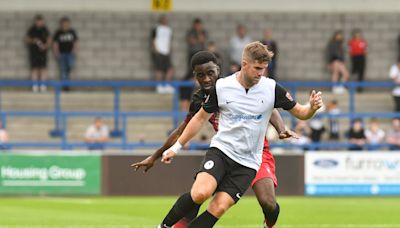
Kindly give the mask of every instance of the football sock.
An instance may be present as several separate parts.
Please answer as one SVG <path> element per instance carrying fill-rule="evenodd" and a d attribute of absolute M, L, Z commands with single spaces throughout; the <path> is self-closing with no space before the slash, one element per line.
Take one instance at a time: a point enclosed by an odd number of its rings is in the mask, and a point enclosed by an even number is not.
<path fill-rule="evenodd" d="M 173 225 L 183 217 L 187 212 L 192 210 L 197 204 L 192 199 L 190 193 L 186 193 L 182 195 L 181 195 L 168 213 L 167 215 L 164 219 L 161 224 L 161 227 L 170 227 Z"/>
<path fill-rule="evenodd" d="M 263 208 L 263 212 L 266 220 L 266 225 L 267 223 L 268 227 L 272 227 L 276 222 L 278 218 L 280 211 L 280 207 L 278 203 L 276 203 L 276 207 L 274 211 L 271 212 Z"/>
<path fill-rule="evenodd" d="M 175 228 L 186 228 L 191 221 L 195 218 L 196 218 L 197 215 L 201 205 L 196 204 L 190 212 L 185 214 L 184 218 L 183 218 L 176 223 L 174 227 Z"/>
<path fill-rule="evenodd" d="M 214 216 L 206 210 L 206 211 L 201 214 L 200 216 L 195 219 L 189 224 L 188 228 L 210 228 L 214 226 L 214 225 L 218 220 L 218 218 Z"/>

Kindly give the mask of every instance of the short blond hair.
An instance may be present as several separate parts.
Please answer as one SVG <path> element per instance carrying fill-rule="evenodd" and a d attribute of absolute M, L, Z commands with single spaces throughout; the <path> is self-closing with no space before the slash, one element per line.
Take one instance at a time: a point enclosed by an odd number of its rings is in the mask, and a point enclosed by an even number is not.
<path fill-rule="evenodd" d="M 261 63 L 266 62 L 270 62 L 274 54 L 272 51 L 268 50 L 268 46 L 263 44 L 259 41 L 255 41 L 250 43 L 245 46 L 242 57 L 243 60 L 247 60 L 252 62 L 257 61 Z"/>

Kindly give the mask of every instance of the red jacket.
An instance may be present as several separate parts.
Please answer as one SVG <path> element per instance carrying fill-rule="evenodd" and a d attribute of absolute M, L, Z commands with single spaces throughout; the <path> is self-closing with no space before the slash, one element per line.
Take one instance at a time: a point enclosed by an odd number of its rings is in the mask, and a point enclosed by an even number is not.
<path fill-rule="evenodd" d="M 349 48 L 350 54 L 351 56 L 355 56 L 366 55 L 368 45 L 366 41 L 363 39 L 358 39 L 352 38 L 349 42 Z"/>

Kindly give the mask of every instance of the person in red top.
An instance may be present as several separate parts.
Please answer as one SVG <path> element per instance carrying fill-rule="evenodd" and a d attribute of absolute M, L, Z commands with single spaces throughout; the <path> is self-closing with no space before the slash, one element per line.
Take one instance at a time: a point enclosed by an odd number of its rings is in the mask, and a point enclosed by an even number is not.
<path fill-rule="evenodd" d="M 358 78 L 359 83 L 360 82 L 364 81 L 364 76 L 366 61 L 367 48 L 368 46 L 367 41 L 363 38 L 362 33 L 360 29 L 354 29 L 352 33 L 352 37 L 348 44 L 349 45 L 349 49 L 350 55 L 352 59 L 352 74 L 357 74 Z M 362 87 L 361 89 L 359 86 L 358 91 L 362 91 Z"/>

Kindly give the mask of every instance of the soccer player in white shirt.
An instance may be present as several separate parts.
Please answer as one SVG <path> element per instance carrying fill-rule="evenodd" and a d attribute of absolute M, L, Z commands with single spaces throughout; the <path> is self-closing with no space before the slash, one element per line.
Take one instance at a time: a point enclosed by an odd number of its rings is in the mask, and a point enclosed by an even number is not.
<path fill-rule="evenodd" d="M 162 162 L 169 164 L 181 148 L 185 144 L 198 132 L 213 112 L 220 111 L 219 132 L 213 137 L 210 148 L 206 154 L 203 164 L 189 193 L 183 194 L 177 201 L 162 222 L 158 227 L 170 227 L 183 217 L 186 211 L 202 203 L 215 194 L 206 211 L 191 222 L 188 228 L 199 227 L 204 228 L 213 226 L 224 213 L 241 198 L 242 194 L 246 191 L 260 166 L 264 139 L 267 126 L 273 108 L 283 108 L 299 119 L 310 119 L 322 105 L 321 92 L 312 91 L 308 105 L 302 105 L 294 101 L 288 92 L 273 80 L 263 77 L 266 66 L 271 59 L 272 54 L 267 47 L 259 42 L 252 42 L 246 46 L 243 54 L 240 71 L 228 77 L 218 80 L 215 87 L 210 93 L 203 106 L 190 121 L 182 134 L 174 145 L 163 153 Z"/>

